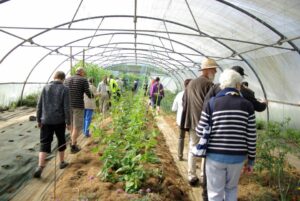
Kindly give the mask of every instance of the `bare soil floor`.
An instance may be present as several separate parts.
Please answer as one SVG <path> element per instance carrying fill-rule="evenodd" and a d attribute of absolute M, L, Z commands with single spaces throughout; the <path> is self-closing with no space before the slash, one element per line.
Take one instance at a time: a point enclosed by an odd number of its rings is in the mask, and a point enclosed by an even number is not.
<path fill-rule="evenodd" d="M 258 201 L 276 201 L 280 200 L 280 193 L 279 189 L 269 185 L 270 183 L 270 179 L 265 172 L 261 173 L 255 172 L 251 175 L 241 174 L 238 190 L 238 201 L 250 201 L 254 200 Z M 285 174 L 292 178 L 284 182 L 288 183 L 293 182 L 299 183 L 297 189 L 288 189 L 286 193 L 290 193 L 294 194 L 287 200 L 296 201 L 300 201 L 300 166 L 298 166 L 300 161 L 298 157 L 291 154 L 287 156 L 289 164 L 293 166 L 286 170 Z M 165 114 L 164 117 L 165 121 L 175 130 L 177 126 L 176 123 L 176 119 L 175 115 L 171 114 Z M 186 134 L 186 139 L 188 136 Z M 187 147 L 187 144 L 184 146 Z"/>
<path fill-rule="evenodd" d="M 124 200 L 146 200 L 169 201 L 186 201 L 190 200 L 187 193 L 191 189 L 181 177 L 162 135 L 161 134 L 157 136 L 158 143 L 156 150 L 156 153 L 162 163 L 158 164 L 151 164 L 149 168 L 158 168 L 162 170 L 163 174 L 163 178 L 151 177 L 144 182 L 141 193 L 129 194 L 124 191 L 124 183 L 119 182 L 115 184 L 101 181 L 97 175 L 101 169 L 102 163 L 99 159 L 101 152 L 95 153 L 92 151 L 98 144 L 97 140 L 90 138 L 84 139 L 87 140 L 85 147 L 75 157 L 69 167 L 68 166 L 56 185 L 55 194 L 57 200 L 103 200 L 107 201 Z M 49 193 L 45 200 L 54 200 L 54 188 Z M 109 133 L 111 129 L 107 126 L 109 122 L 102 128 Z"/>
<path fill-rule="evenodd" d="M 69 147 L 67 150 L 66 159 L 71 164 L 64 170 L 55 169 L 57 166 L 53 160 L 49 161 L 41 180 L 31 179 L 19 194 L 12 200 L 23 201 L 27 200 L 68 201 L 82 201 L 103 200 L 105 201 L 124 200 L 147 201 L 145 200 L 162 201 L 179 201 L 192 200 L 196 201 L 201 200 L 201 187 L 191 188 L 186 181 L 187 151 L 188 134 L 186 133 L 184 161 L 178 162 L 174 156 L 176 150 L 178 135 L 177 126 L 175 122 L 175 115 L 162 113 L 160 116 L 166 123 L 170 129 L 171 137 L 166 139 L 162 134 L 157 137 L 158 142 L 156 152 L 162 163 L 149 166 L 149 168 L 159 168 L 163 170 L 164 178 L 158 178 L 152 177 L 144 182 L 141 193 L 131 194 L 124 192 L 124 184 L 119 182 L 115 184 L 101 181 L 97 175 L 101 169 L 102 163 L 99 159 L 101 152 L 93 152 L 94 148 L 98 145 L 98 140 L 94 138 L 81 138 L 82 151 L 74 155 L 69 155 Z M 239 201 L 249 201 L 256 200 L 267 201 L 280 200 L 279 190 L 268 185 L 270 179 L 266 173 L 257 173 L 250 175 L 242 174 L 239 186 Z M 8 123 L 6 119 L 2 121 L 0 126 L 5 127 L 6 132 L 1 135 L 8 134 L 9 128 L 15 128 L 22 121 L 29 118 L 27 117 L 20 120 L 16 119 L 12 122 Z M 299 170 L 293 169 L 288 172 L 293 179 L 284 182 L 293 182 L 298 180 L 300 185 L 300 175 Z M 300 201 L 300 189 L 290 189 L 294 193 L 291 201 Z M 108 119 L 102 123 L 102 127 L 107 133 L 111 133 L 110 120 Z M 35 135 L 38 140 L 38 129 L 32 129 L 31 135 Z M 23 125 L 29 125 L 34 126 L 29 122 L 24 122 Z M 169 149 L 172 142 L 174 145 L 173 150 Z M 54 183 L 56 174 L 57 181 Z M 148 189 L 149 193 L 144 193 Z M 198 172 L 199 170 L 199 162 L 198 164 Z"/>

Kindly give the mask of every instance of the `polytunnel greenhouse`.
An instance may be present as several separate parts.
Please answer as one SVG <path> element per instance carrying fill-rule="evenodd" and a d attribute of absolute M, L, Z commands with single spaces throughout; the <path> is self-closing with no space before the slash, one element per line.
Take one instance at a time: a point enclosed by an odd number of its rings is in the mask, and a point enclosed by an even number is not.
<path fill-rule="evenodd" d="M 300 200 L 300 91 L 299 87 L 300 64 L 300 0 L 294 0 L 98 0 L 26 0 L 0 0 L 0 141 L 1 147 L 0 166 L 0 200 L 28 201 L 55 200 L 85 200 L 183 201 L 214 200 L 235 200 L 248 201 Z M 230 129 L 222 133 L 218 124 L 217 99 L 225 107 L 223 100 L 227 95 L 207 97 L 208 90 L 221 86 L 227 71 L 241 80 L 234 85 L 242 106 L 229 101 L 235 107 L 247 108 L 253 112 L 254 120 L 245 120 L 245 124 L 254 126 L 243 130 L 242 140 Z M 51 116 L 57 116 L 56 106 L 62 108 L 67 105 L 58 106 L 51 101 L 60 99 L 49 95 L 50 102 L 45 103 L 45 89 L 58 79 L 57 71 L 66 75 L 58 81 L 67 91 L 68 109 L 64 111 L 63 117 L 72 121 L 64 122 L 63 142 L 49 133 L 50 150 L 45 149 L 43 138 L 45 109 L 52 111 Z M 248 164 L 234 173 L 239 176 L 234 187 L 229 181 L 227 172 L 223 181 L 212 172 L 210 161 L 218 161 L 221 165 L 230 156 L 236 156 L 230 145 L 236 147 L 243 143 L 241 150 L 248 150 L 248 162 L 252 145 L 256 151 L 255 162 L 250 172 Z M 191 154 L 193 149 L 204 135 L 203 115 L 212 110 L 210 124 L 211 130 L 205 159 Z M 176 121 L 179 112 L 174 106 L 176 98 L 181 92 L 180 107 L 184 109 L 181 118 L 192 118 L 190 113 L 195 112 L 199 122 L 196 128 L 185 127 Z M 95 105 L 90 110 L 90 122 L 86 123 L 87 106 L 80 106 L 81 116 L 75 112 L 74 94 L 79 94 L 80 101 L 86 103 L 83 93 Z M 255 100 L 266 105 L 263 110 L 258 110 L 239 88 L 242 81 L 250 84 L 247 88 Z M 206 79 L 207 86 L 196 81 L 214 69 L 214 79 Z M 100 91 L 104 82 L 109 95 L 102 109 L 104 95 Z M 224 192 L 215 192 L 218 181 L 222 183 Z M 72 84 L 74 76 L 80 79 L 84 85 Z M 232 129 L 241 129 L 239 123 L 231 123 Z M 231 68 L 237 66 L 243 70 L 242 74 Z M 211 108 L 209 99 L 214 101 L 215 108 Z M 196 103 L 189 113 L 185 109 Z M 180 146 L 183 156 L 178 156 Z M 41 152 L 45 160 L 41 164 Z M 190 180 L 192 174 L 198 180 Z M 192 86 L 197 86 L 196 90 L 192 91 Z M 37 179 L 37 166 L 40 171 Z M 187 79 L 192 80 L 185 86 Z M 112 84 L 113 79 L 117 84 Z"/>

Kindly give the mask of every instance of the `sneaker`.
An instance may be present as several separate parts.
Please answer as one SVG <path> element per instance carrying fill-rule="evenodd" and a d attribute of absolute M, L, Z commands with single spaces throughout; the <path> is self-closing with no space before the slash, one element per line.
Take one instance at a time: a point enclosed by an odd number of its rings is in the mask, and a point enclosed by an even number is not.
<path fill-rule="evenodd" d="M 71 145 L 71 154 L 74 154 L 80 151 L 81 149 L 76 145 Z"/>
<path fill-rule="evenodd" d="M 69 165 L 69 163 L 64 161 L 60 163 L 59 166 L 60 169 L 63 169 Z"/>
<path fill-rule="evenodd" d="M 195 186 L 198 184 L 199 180 L 197 177 L 192 178 L 190 181 L 189 179 L 189 184 L 194 187 Z"/>
<path fill-rule="evenodd" d="M 181 156 L 179 156 L 177 157 L 179 161 L 183 161 L 183 157 Z"/>
<path fill-rule="evenodd" d="M 35 171 L 33 175 L 34 178 L 40 178 L 43 170 L 43 167 L 39 166 L 38 166 Z"/>

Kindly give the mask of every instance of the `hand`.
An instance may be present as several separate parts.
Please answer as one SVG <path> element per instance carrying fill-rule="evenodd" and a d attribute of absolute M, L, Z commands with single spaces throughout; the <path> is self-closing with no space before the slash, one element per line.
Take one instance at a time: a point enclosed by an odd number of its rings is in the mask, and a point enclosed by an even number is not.
<path fill-rule="evenodd" d="M 267 105 L 268 103 L 269 102 L 265 99 L 261 100 L 258 100 L 259 102 L 264 103 Z"/>
<path fill-rule="evenodd" d="M 247 165 L 246 164 L 243 168 L 243 173 L 250 174 L 254 173 L 253 172 L 253 166 Z"/>
<path fill-rule="evenodd" d="M 268 105 L 268 100 L 264 99 L 263 102 L 264 103 L 267 105 Z"/>
<path fill-rule="evenodd" d="M 42 128 L 42 124 L 40 123 L 38 123 L 38 128 Z"/>

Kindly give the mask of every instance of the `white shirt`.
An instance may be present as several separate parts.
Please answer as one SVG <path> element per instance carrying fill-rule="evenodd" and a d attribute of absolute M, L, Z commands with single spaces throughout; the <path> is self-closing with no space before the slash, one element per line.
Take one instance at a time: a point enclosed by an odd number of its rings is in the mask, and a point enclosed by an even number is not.
<path fill-rule="evenodd" d="M 184 91 L 182 91 L 178 93 L 175 98 L 173 102 L 172 109 L 173 112 L 177 111 L 176 120 L 177 125 L 180 126 L 182 113 L 183 109 L 183 105 L 182 107 L 183 101 L 182 102 Z"/>
<path fill-rule="evenodd" d="M 99 83 L 97 89 L 97 90 L 100 94 L 102 96 L 108 96 L 109 86 L 102 81 L 102 82 Z"/>
<path fill-rule="evenodd" d="M 96 109 L 96 105 L 94 96 L 93 98 L 88 98 L 88 97 L 85 93 L 84 96 L 84 101 L 85 109 Z M 89 83 L 89 89 L 91 93 L 95 96 L 97 95 L 97 92 L 96 87 Z"/>

